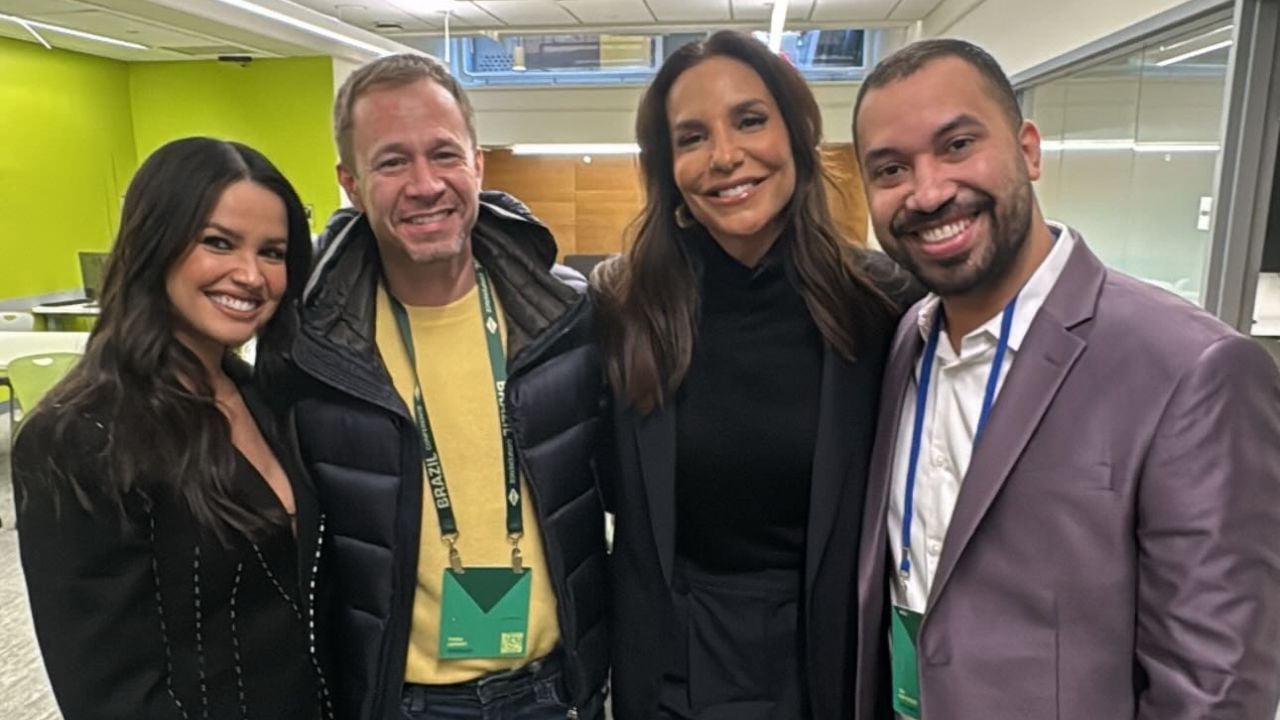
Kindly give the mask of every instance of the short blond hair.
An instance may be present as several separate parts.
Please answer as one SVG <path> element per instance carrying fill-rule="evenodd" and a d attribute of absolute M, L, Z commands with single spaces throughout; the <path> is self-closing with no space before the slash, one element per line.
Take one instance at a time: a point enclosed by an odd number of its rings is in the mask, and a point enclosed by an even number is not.
<path fill-rule="evenodd" d="M 463 116 L 473 146 L 477 146 L 473 107 L 460 84 L 443 63 L 432 56 L 406 53 L 386 56 L 367 63 L 359 68 L 346 79 L 339 90 L 334 105 L 333 120 L 335 139 L 343 166 L 354 172 L 352 139 L 353 131 L 353 108 L 359 98 L 380 87 L 400 87 L 425 79 L 440 85 L 453 96 Z"/>

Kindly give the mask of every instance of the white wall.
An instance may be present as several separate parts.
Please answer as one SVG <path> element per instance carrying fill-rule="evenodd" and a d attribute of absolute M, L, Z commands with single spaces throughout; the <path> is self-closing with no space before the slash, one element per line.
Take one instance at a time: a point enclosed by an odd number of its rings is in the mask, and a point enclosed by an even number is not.
<path fill-rule="evenodd" d="M 340 58 L 333 57 L 332 62 L 335 97 L 343 82 L 360 66 L 360 64 Z"/>
<path fill-rule="evenodd" d="M 945 36 L 962 38 L 982 46 L 998 60 L 1010 76 L 1182 4 L 1184 0 L 1014 0 L 945 0 L 923 22 L 923 37 Z"/>
<path fill-rule="evenodd" d="M 622 87 L 473 89 L 468 92 L 476 111 L 478 135 L 481 143 L 487 146 L 500 146 L 520 142 L 634 142 L 635 114 L 644 89 L 643 85 Z M 823 117 L 825 139 L 829 142 L 851 142 L 851 106 L 857 91 L 856 83 L 826 83 L 813 86 Z"/>

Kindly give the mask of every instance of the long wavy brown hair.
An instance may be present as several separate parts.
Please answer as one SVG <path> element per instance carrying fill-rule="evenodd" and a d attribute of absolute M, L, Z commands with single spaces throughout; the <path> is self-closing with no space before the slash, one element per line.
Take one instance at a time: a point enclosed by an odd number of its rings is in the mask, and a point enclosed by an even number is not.
<path fill-rule="evenodd" d="M 699 274 L 687 243 L 691 234 L 705 231 L 699 227 L 680 228 L 674 213 L 683 200 L 674 177 L 673 147 L 666 106 L 671 87 L 684 72 L 708 58 L 720 56 L 740 61 L 755 71 L 773 97 L 786 124 L 796 170 L 795 192 L 783 212 L 787 217 L 782 232 L 793 236 L 791 255 L 800 292 L 813 319 L 827 343 L 848 360 L 856 358 L 858 329 L 893 304 L 867 276 L 863 251 L 841 238 L 832 219 L 822 181 L 823 170 L 818 148 L 822 137 L 821 116 L 816 100 L 799 71 L 751 36 L 733 31 L 719 31 L 704 40 L 681 47 L 664 62 L 639 104 L 636 131 L 646 192 L 645 206 L 633 224 L 635 240 L 623 258 L 599 266 L 593 276 L 593 291 L 598 308 L 600 333 L 611 383 L 626 403 L 646 413 L 665 404 L 681 384 L 691 364 L 699 309 Z"/>
<path fill-rule="evenodd" d="M 305 210 L 290 182 L 261 153 L 240 143 L 197 137 L 174 140 L 155 151 L 140 167 L 126 191 L 119 232 L 105 265 L 99 316 L 82 358 L 63 380 L 50 391 L 29 416 L 14 442 L 26 441 L 26 428 L 37 422 L 49 427 L 54 448 L 37 468 L 15 466 L 14 474 L 71 479 L 73 488 L 88 481 L 100 486 L 101 493 L 122 508 L 123 498 L 136 490 L 151 501 L 164 492 L 184 500 L 197 520 L 223 539 L 227 528 L 256 538 L 270 525 L 287 522 L 282 513 L 256 511 L 238 500 L 234 486 L 236 456 L 228 421 L 215 403 L 211 380 L 197 356 L 174 336 L 177 318 L 166 290 L 166 276 L 195 242 L 227 186 L 246 179 L 264 187 L 282 199 L 287 215 L 286 289 L 278 310 L 258 335 L 260 353 L 285 346 L 293 324 L 290 311 L 305 282 L 310 256 L 310 236 Z M 76 449 L 57 446 L 85 416 L 100 423 L 109 436 L 101 458 L 85 459 Z"/>

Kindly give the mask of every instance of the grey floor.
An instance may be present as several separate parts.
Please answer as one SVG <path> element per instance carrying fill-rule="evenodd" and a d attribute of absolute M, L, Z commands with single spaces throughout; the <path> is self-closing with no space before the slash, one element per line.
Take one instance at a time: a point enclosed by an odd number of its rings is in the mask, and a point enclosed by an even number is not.
<path fill-rule="evenodd" d="M 0 418 L 0 520 L 4 521 L 0 533 L 0 718 L 7 720 L 59 720 L 61 716 L 53 700 L 35 641 L 18 555 L 17 534 L 14 530 L 13 496 L 8 451 L 9 445 L 8 416 L 5 412 Z"/>

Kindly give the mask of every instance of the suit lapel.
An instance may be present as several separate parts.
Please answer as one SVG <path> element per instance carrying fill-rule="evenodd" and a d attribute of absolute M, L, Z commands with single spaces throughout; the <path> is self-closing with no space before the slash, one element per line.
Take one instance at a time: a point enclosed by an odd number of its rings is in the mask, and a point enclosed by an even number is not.
<path fill-rule="evenodd" d="M 865 388 L 875 387 L 874 377 L 862 378 L 873 371 L 869 362 L 850 363 L 824 342 L 823 370 L 819 396 L 818 425 L 812 468 L 809 518 L 806 531 L 806 597 L 813 598 L 813 585 L 823 558 L 826 545 L 837 519 L 842 492 L 850 491 L 863 492 L 863 488 L 849 488 L 848 483 L 859 479 L 850 475 L 852 458 L 866 455 L 866 449 L 859 446 L 864 435 L 856 431 L 860 419 L 871 415 L 866 406 L 874 407 L 876 397 L 866 398 Z"/>
<path fill-rule="evenodd" d="M 294 498 L 297 527 L 294 548 L 296 555 L 297 573 L 288 572 L 288 568 L 274 567 L 270 570 L 281 578 L 294 578 L 297 582 L 295 589 L 300 597 L 306 597 L 312 570 L 311 559 L 319 541 L 319 511 L 313 486 L 303 464 L 297 456 L 298 445 L 292 434 L 292 409 L 287 423 L 281 423 L 255 387 L 246 380 L 241 386 L 242 396 L 261 433 L 289 479 Z M 273 492 L 262 479 L 262 487 L 254 489 L 268 494 Z M 263 559 L 264 564 L 275 555 L 269 553 Z M 247 458 L 241 458 L 240 462 L 248 463 Z"/>
<path fill-rule="evenodd" d="M 991 506 L 1040 423 L 1062 384 L 1087 345 L 1084 338 L 1072 332 L 1073 327 L 1092 318 L 1106 270 L 1076 235 L 1076 247 L 1040 311 L 1036 315 L 1010 370 L 991 413 L 989 424 L 973 454 L 945 539 L 943 551 L 930 593 L 929 608 L 934 606 L 983 517 Z"/>
<path fill-rule="evenodd" d="M 648 506 L 648 513 L 663 575 L 669 586 L 672 580 L 676 538 L 675 479 L 676 424 L 674 407 L 657 408 L 646 415 L 635 415 L 635 439 Z"/>
<path fill-rule="evenodd" d="M 875 443 L 870 466 L 860 549 L 858 593 L 860 607 L 865 607 L 868 600 L 883 594 L 886 580 L 884 558 L 887 551 L 887 513 L 889 497 L 893 484 L 892 471 L 898 427 L 901 419 L 903 400 L 914 372 L 915 363 L 924 345 L 918 329 L 920 302 L 914 307 L 907 312 L 899 324 L 883 380 Z"/>

